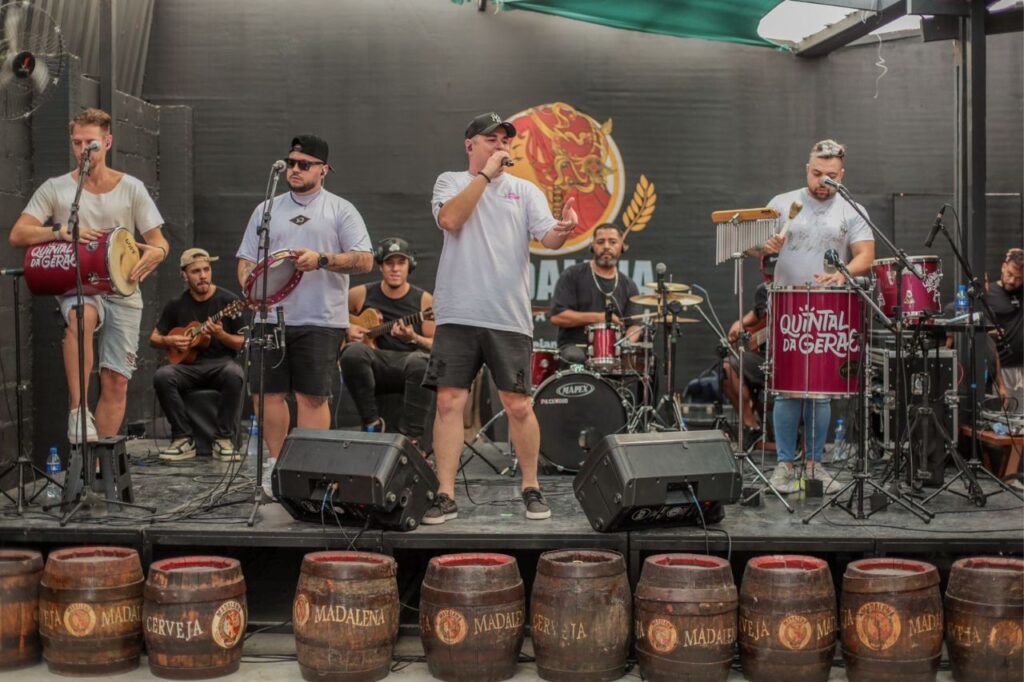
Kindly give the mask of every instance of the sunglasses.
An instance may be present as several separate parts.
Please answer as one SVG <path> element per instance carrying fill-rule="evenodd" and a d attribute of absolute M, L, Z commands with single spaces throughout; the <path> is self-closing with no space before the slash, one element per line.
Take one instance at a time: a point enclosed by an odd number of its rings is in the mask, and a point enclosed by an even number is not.
<path fill-rule="evenodd" d="M 289 169 L 298 166 L 301 171 L 309 171 L 313 166 L 324 165 L 324 162 L 293 159 L 287 157 L 284 161 Z"/>

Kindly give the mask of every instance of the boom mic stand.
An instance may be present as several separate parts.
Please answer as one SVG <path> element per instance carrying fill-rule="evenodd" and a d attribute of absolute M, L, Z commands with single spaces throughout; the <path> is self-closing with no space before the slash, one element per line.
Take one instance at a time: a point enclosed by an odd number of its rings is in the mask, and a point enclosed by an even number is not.
<path fill-rule="evenodd" d="M 0 273 L 13 276 L 13 290 L 16 378 L 16 411 L 17 459 L 0 472 L 0 480 L 14 469 L 18 469 L 17 500 L 4 490 L 0 489 L 2 494 L 17 505 L 17 515 L 23 515 L 25 503 L 26 473 L 31 471 L 34 480 L 37 475 L 56 485 L 63 491 L 64 486 L 42 469 L 35 465 L 24 449 L 23 422 L 23 392 L 27 388 L 23 385 L 21 371 L 21 352 L 19 283 L 24 271 L 18 267 L 0 271 Z M 28 498 L 28 503 L 32 503 L 45 489 L 45 485 Z"/>
<path fill-rule="evenodd" d="M 864 484 L 870 485 L 873 490 L 905 508 L 927 524 L 934 515 L 919 505 L 912 499 L 905 499 L 901 496 L 894 494 L 872 480 L 868 470 L 867 442 L 868 436 L 865 426 L 867 407 L 866 386 L 867 348 L 865 335 L 861 333 L 860 356 L 858 378 L 858 420 L 861 425 L 860 431 L 859 466 L 855 468 L 852 480 L 836 492 L 831 494 L 813 513 L 801 520 L 805 525 L 829 506 L 837 506 L 855 519 L 864 519 L 881 510 L 864 511 Z M 888 318 L 875 302 L 865 288 L 858 283 L 840 260 L 834 264 L 846 277 L 850 285 L 862 300 L 866 302 L 886 327 L 898 334 L 898 325 Z M 853 489 L 845 505 L 840 502 L 840 497 L 851 488 Z M 866 310 L 862 309 L 861 329 L 865 329 Z M 854 510 L 854 500 L 856 500 L 856 510 Z"/>
<path fill-rule="evenodd" d="M 256 447 L 256 477 L 254 485 L 252 510 L 247 520 L 247 526 L 253 526 L 260 506 L 273 501 L 266 493 L 263 487 L 263 456 L 265 397 L 265 355 L 268 347 L 278 348 L 278 341 L 273 333 L 267 334 L 268 326 L 267 286 L 269 271 L 269 235 L 273 200 L 280 175 L 284 168 L 275 163 L 268 180 L 261 223 L 257 231 L 259 239 L 257 251 L 257 263 L 263 263 L 263 269 L 254 289 L 259 289 L 259 305 L 258 312 L 260 323 L 251 325 L 248 344 L 255 345 L 259 348 L 257 393 L 258 397 L 257 415 L 258 437 Z M 279 324 L 283 330 L 283 309 L 279 306 L 277 311 Z M 257 338 L 257 328 L 261 335 Z"/>
<path fill-rule="evenodd" d="M 84 361 L 84 297 L 81 267 L 78 246 L 80 237 L 79 220 L 80 201 L 85 179 L 91 170 L 91 153 L 87 147 L 82 153 L 76 190 L 69 212 L 68 225 L 72 246 L 71 251 L 74 263 L 76 290 L 76 328 L 79 391 L 79 434 L 80 441 L 77 450 L 73 446 L 64 483 L 62 487 L 62 501 L 58 504 L 43 506 L 44 510 L 58 506 L 63 510 L 67 506 L 73 504 L 60 520 L 59 524 L 62 528 L 83 507 L 93 507 L 99 501 L 92 487 L 96 479 L 96 465 L 92 453 L 92 445 L 87 441 L 88 399 L 86 388 Z M 154 507 L 117 500 L 116 505 L 133 507 L 155 512 Z M 107 509 L 114 505 L 115 501 L 106 499 Z"/>

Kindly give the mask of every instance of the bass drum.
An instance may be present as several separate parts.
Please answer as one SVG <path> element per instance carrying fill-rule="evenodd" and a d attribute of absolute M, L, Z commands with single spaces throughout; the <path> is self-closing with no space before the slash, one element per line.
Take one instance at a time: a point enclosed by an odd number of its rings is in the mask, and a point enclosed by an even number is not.
<path fill-rule="evenodd" d="M 579 370 L 558 372 L 538 387 L 533 399 L 533 408 L 539 424 L 541 436 L 540 447 L 541 463 L 545 473 L 577 473 L 588 452 L 581 445 L 581 439 L 593 449 L 605 436 L 625 431 L 634 400 L 627 392 L 596 373 Z"/>

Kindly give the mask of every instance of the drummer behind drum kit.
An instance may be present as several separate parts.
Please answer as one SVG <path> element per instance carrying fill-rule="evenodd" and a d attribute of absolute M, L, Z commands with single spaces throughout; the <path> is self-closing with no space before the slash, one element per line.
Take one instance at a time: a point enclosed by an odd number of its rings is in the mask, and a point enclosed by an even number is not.
<path fill-rule="evenodd" d="M 576 473 L 591 450 L 606 436 L 619 433 L 676 430 L 675 424 L 667 424 L 657 415 L 654 341 L 659 334 L 668 334 L 674 325 L 695 323 L 699 320 L 673 315 L 659 305 L 663 297 L 657 293 L 633 296 L 631 302 L 656 309 L 626 318 L 627 325 L 641 327 L 640 341 L 631 341 L 622 323 L 606 322 L 586 326 L 587 341 L 584 363 L 559 371 L 560 358 L 555 350 L 535 346 L 532 361 L 533 405 L 541 432 L 540 454 L 549 472 Z M 689 293 L 690 287 L 681 283 L 663 282 L 664 299 L 684 308 L 700 304 L 704 298 Z M 646 287 L 657 291 L 658 283 L 647 283 Z"/>

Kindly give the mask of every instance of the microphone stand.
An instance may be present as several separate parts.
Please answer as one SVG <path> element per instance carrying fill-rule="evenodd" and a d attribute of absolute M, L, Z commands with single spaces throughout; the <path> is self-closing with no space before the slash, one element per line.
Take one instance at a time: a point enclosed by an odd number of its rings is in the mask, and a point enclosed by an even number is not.
<path fill-rule="evenodd" d="M 983 466 L 978 453 L 978 418 L 977 381 L 975 302 L 980 301 L 989 320 L 995 325 L 996 318 L 984 294 L 983 287 L 947 230 L 944 223 L 940 220 L 939 228 L 950 245 L 968 281 L 969 312 L 967 329 L 968 333 L 968 353 L 971 370 L 971 451 L 968 460 L 964 462 L 957 452 L 954 458 L 959 470 L 957 474 L 922 501 L 926 503 L 940 493 L 948 489 L 956 481 L 965 476 L 966 480 L 967 495 L 951 490 L 954 494 L 970 499 L 979 507 L 985 506 L 987 498 L 1005 491 L 1010 493 L 1023 500 L 1023 496 Z M 979 472 L 997 484 L 999 488 L 987 494 L 983 491 L 977 481 Z M 998 340 L 1003 342 L 1003 330 L 997 327 Z"/>
<path fill-rule="evenodd" d="M 80 236 L 79 213 L 80 201 L 85 179 L 91 171 L 91 152 L 87 149 L 82 152 L 79 168 L 79 175 L 75 194 L 69 210 L 68 226 L 75 272 L 76 294 L 75 310 L 77 319 L 76 328 L 79 394 L 79 445 L 77 449 L 72 444 L 61 503 L 43 506 L 43 510 L 59 506 L 62 512 L 67 506 L 72 505 L 58 523 L 62 528 L 83 507 L 92 507 L 96 502 L 93 486 L 96 480 L 96 465 L 92 453 L 92 446 L 88 441 L 88 399 L 84 363 L 84 296 L 81 267 L 78 247 Z M 117 500 L 116 505 L 133 507 L 155 512 L 154 507 Z M 114 500 L 107 499 L 107 511 L 114 505 Z"/>
<path fill-rule="evenodd" d="M 910 262 L 906 252 L 895 245 L 882 230 L 878 228 L 852 198 L 848 189 L 841 183 L 830 181 L 824 184 L 835 188 L 837 192 L 865 222 L 878 240 L 882 241 L 894 255 L 896 260 L 897 304 L 893 307 L 894 319 L 895 353 L 896 378 L 895 385 L 895 403 L 896 407 L 895 426 L 896 437 L 893 444 L 893 491 L 895 495 L 900 496 L 905 494 L 900 485 L 900 464 L 903 460 L 902 437 L 904 425 L 903 420 L 904 393 L 906 389 L 904 382 L 905 365 L 902 350 L 902 334 L 904 327 L 903 304 L 903 272 L 908 271 L 924 284 L 924 275 Z M 911 490 L 920 486 L 913 458 L 910 454 L 907 459 L 907 475 Z M 842 271 L 850 281 L 850 276 L 844 265 Z"/>
<path fill-rule="evenodd" d="M 272 171 L 267 186 L 261 223 L 257 230 L 258 237 L 257 262 L 264 264 L 259 280 L 254 288 L 259 290 L 259 302 L 258 313 L 260 324 L 252 324 L 247 344 L 255 344 L 259 348 L 257 393 L 258 397 L 257 413 L 258 437 L 256 448 L 256 475 L 253 494 L 253 506 L 247 521 L 248 526 L 253 526 L 260 506 L 273 501 L 266 493 L 263 487 L 263 458 L 265 395 L 265 354 L 268 347 L 272 345 L 277 346 L 273 331 L 268 334 L 267 284 L 269 272 L 269 239 L 272 205 L 281 171 L 274 167 Z M 258 327 L 260 336 L 256 337 Z"/>
<path fill-rule="evenodd" d="M 864 484 L 870 485 L 874 491 L 886 497 L 891 502 L 897 503 L 926 523 L 935 515 L 921 506 L 912 498 L 905 498 L 891 492 L 873 481 L 868 470 L 866 414 L 867 408 L 866 387 L 867 347 L 866 343 L 860 343 L 860 353 L 858 379 L 858 391 L 860 398 L 858 405 L 858 421 L 862 425 L 860 429 L 859 465 L 855 468 L 852 480 L 837 491 L 828 495 L 826 500 L 810 515 L 801 520 L 805 525 L 829 506 L 838 507 L 857 520 L 868 518 L 885 507 L 865 513 L 864 506 Z M 851 287 L 876 315 L 885 327 L 898 335 L 898 324 L 889 319 L 875 302 L 869 292 L 852 277 L 845 265 L 840 260 L 833 264 L 846 278 Z M 849 498 L 845 504 L 840 503 L 840 497 L 853 487 Z M 866 309 L 862 309 L 860 328 L 865 329 Z M 866 340 L 866 335 L 860 334 L 861 341 Z"/>

